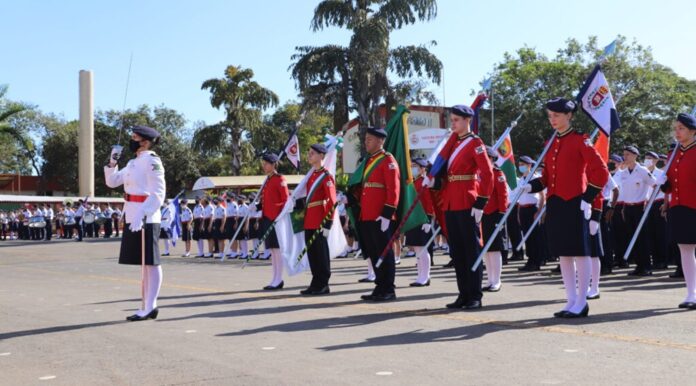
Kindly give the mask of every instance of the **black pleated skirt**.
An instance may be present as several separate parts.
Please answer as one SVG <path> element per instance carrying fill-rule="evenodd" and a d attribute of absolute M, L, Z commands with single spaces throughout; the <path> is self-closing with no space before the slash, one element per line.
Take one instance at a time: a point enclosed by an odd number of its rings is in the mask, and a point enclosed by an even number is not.
<path fill-rule="evenodd" d="M 547 211 L 545 223 L 547 231 L 549 249 L 550 255 L 554 257 L 565 256 L 591 256 L 589 228 L 589 220 L 585 220 L 583 213 L 580 209 L 581 195 L 566 201 L 559 197 L 554 195 L 547 200 Z"/>
<path fill-rule="evenodd" d="M 192 236 L 193 240 L 197 240 L 202 239 L 202 232 L 200 228 L 201 226 L 201 219 L 194 219 L 193 222 Z"/>
<path fill-rule="evenodd" d="M 159 238 L 162 239 L 170 239 L 171 237 L 171 231 L 170 229 L 166 229 L 160 228 L 160 233 Z"/>
<path fill-rule="evenodd" d="M 208 231 L 211 223 L 211 219 L 207 218 L 209 219 L 203 219 L 203 228 L 201 232 L 200 238 L 205 240 L 210 239 L 212 239 L 212 231 Z"/>
<path fill-rule="evenodd" d="M 190 223 L 182 223 L 181 231 L 182 231 L 181 237 L 183 241 L 190 241 L 191 239 L 191 234 Z"/>
<path fill-rule="evenodd" d="M 249 238 L 252 239 L 257 239 L 261 237 L 259 230 L 260 223 L 260 219 L 256 218 L 250 218 L 249 221 Z"/>
<path fill-rule="evenodd" d="M 696 244 L 696 209 L 695 209 L 680 205 L 672 207 L 668 210 L 667 219 L 668 226 L 667 227 L 668 236 L 670 243 L 683 244 Z"/>
<path fill-rule="evenodd" d="M 406 241 L 406 246 L 415 246 L 422 247 L 426 245 L 432 235 L 432 230 L 426 233 L 421 229 L 421 225 L 419 225 L 414 228 L 410 230 L 405 233 Z"/>
<path fill-rule="evenodd" d="M 119 264 L 136 265 L 141 265 L 142 261 L 141 248 L 143 242 L 142 237 L 143 231 L 135 232 L 131 232 L 128 223 L 124 225 L 119 258 Z M 160 231 L 160 223 L 150 224 L 144 224 L 145 238 L 145 265 L 160 265 L 159 239 Z"/>
<path fill-rule="evenodd" d="M 226 219 L 224 230 L 224 238 L 229 240 L 233 238 L 236 229 L 235 224 L 235 219 L 231 217 L 230 217 Z"/>
<path fill-rule="evenodd" d="M 484 245 L 486 245 L 490 237 L 493 233 L 498 223 L 502 218 L 504 214 L 496 212 L 497 213 L 484 214 L 481 221 L 482 225 L 482 232 Z M 496 236 L 488 251 L 491 252 L 501 251 L 504 250 L 503 236 L 504 230 L 501 230 Z"/>
<path fill-rule="evenodd" d="M 265 238 L 264 244 L 267 249 L 276 248 L 280 248 L 276 233 L 274 227 Z M 273 221 L 265 217 L 261 218 L 261 224 L 259 228 L 261 236 L 265 235 L 267 231 L 270 227 L 272 225 Z"/>

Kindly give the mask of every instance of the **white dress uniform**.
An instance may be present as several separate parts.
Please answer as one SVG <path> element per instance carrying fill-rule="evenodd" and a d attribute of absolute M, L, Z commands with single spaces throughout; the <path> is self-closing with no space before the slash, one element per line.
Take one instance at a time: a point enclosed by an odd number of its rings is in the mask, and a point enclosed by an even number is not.
<path fill-rule="evenodd" d="M 45 209 L 44 210 L 44 217 L 46 222 L 45 231 L 45 239 L 47 240 L 51 240 L 52 238 L 53 227 L 52 226 L 52 222 L 54 218 L 54 211 L 50 206 Z"/>
<path fill-rule="evenodd" d="M 132 232 L 129 227 L 134 222 L 138 222 L 145 217 L 145 265 L 159 265 L 159 253 L 158 242 L 161 217 L 160 208 L 164 200 L 166 188 L 162 163 L 158 156 L 152 151 L 141 151 L 136 158 L 129 161 L 124 169 L 119 170 L 117 165 L 113 167 L 104 166 L 106 186 L 113 188 L 123 185 L 126 194 L 123 214 L 125 223 L 119 263 L 141 265 L 141 232 Z"/>
<path fill-rule="evenodd" d="M 226 216 L 226 208 L 220 204 L 215 206 L 213 214 L 213 221 L 212 238 L 216 240 L 220 241 L 225 239 L 223 224 Z"/>
<path fill-rule="evenodd" d="M 183 206 L 181 210 L 180 217 L 182 225 L 182 241 L 191 241 L 191 223 L 193 219 L 193 214 L 191 210 L 188 206 Z"/>

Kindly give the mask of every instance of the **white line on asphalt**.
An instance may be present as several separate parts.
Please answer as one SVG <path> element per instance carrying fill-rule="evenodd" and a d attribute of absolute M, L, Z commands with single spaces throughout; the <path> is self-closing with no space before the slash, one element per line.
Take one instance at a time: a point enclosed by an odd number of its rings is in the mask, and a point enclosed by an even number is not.
<path fill-rule="evenodd" d="M 49 376 L 44 376 L 37 378 L 40 380 L 51 380 L 56 378 L 56 376 L 54 375 L 47 375 Z"/>
<path fill-rule="evenodd" d="M 393 375 L 393 372 L 389 371 L 380 371 L 376 373 L 376 375 L 381 376 L 388 376 Z"/>
<path fill-rule="evenodd" d="M 262 347 L 262 350 L 268 351 L 276 349 L 274 348 L 276 347 L 272 347 L 268 346 L 270 347 Z"/>
<path fill-rule="evenodd" d="M 0 356 L 8 356 L 12 354 L 9 352 L 2 352 L 4 353 L 0 353 Z"/>

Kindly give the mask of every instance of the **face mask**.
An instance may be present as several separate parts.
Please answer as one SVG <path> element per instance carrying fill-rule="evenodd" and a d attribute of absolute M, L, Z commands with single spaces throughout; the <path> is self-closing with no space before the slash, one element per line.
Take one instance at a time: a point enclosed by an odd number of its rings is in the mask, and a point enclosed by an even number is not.
<path fill-rule="evenodd" d="M 644 166 L 647 167 L 652 167 L 654 163 L 654 160 L 650 159 L 646 159 L 644 162 Z"/>
<path fill-rule="evenodd" d="M 665 165 L 664 161 L 658 161 L 656 166 L 658 166 L 656 167 L 662 169 Z"/>
<path fill-rule="evenodd" d="M 133 152 L 135 152 L 141 147 L 140 142 L 132 139 L 130 139 L 129 144 L 129 149 Z"/>
<path fill-rule="evenodd" d="M 608 170 L 611 171 L 617 170 L 616 169 L 616 165 L 613 163 L 611 163 L 606 166 L 608 166 Z"/>
<path fill-rule="evenodd" d="M 416 167 L 412 167 L 411 169 L 412 173 L 413 176 L 417 176 L 420 175 L 420 168 Z"/>
<path fill-rule="evenodd" d="M 529 169 L 527 165 L 519 165 L 519 171 L 524 174 L 525 173 L 527 173 Z"/>

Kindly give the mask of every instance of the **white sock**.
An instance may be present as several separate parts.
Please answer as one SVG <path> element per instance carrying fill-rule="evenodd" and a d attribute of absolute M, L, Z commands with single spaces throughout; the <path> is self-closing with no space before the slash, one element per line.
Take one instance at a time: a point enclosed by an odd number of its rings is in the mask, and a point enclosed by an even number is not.
<path fill-rule="evenodd" d="M 574 305 L 576 301 L 577 292 L 576 287 L 576 276 L 575 261 L 573 257 L 561 256 L 560 259 L 560 263 L 562 278 L 564 285 L 567 299 L 567 303 L 563 308 L 563 310 L 567 311 L 571 309 Z"/>
<path fill-rule="evenodd" d="M 145 312 L 148 313 L 157 307 L 157 300 L 160 290 L 163 277 L 162 269 L 160 265 L 154 266 L 146 265 L 146 275 L 148 278 L 147 284 L 146 299 L 145 305 L 146 307 Z"/>
<path fill-rule="evenodd" d="M 201 239 L 197 240 L 197 245 L 198 255 L 202 256 L 203 254 L 203 241 L 204 240 Z"/>
<path fill-rule="evenodd" d="M 259 240 L 257 239 L 253 239 L 253 248 L 256 250 L 258 250 L 259 246 Z"/>
<path fill-rule="evenodd" d="M 164 243 L 164 252 L 165 254 L 169 254 L 169 240 L 166 240 L 165 238 Z"/>
<path fill-rule="evenodd" d="M 596 296 L 599 292 L 599 284 L 601 269 L 601 260 L 598 258 L 591 258 L 592 269 L 591 272 L 591 280 L 590 289 L 588 295 L 592 296 Z"/>
<path fill-rule="evenodd" d="M 685 301 L 690 302 L 696 302 L 696 263 L 695 256 L 696 244 L 677 244 L 680 250 L 682 266 L 687 289 L 687 296 Z"/>
<path fill-rule="evenodd" d="M 231 245 L 231 240 L 224 240 L 223 242 L 224 246 L 224 250 L 222 251 L 222 255 L 223 257 L 229 254 Z"/>
<path fill-rule="evenodd" d="M 273 282 L 270 284 L 273 286 L 278 286 L 282 280 L 283 282 L 283 263 L 281 254 L 280 249 L 276 248 L 272 248 L 270 251 L 271 255 L 273 269 L 274 275 Z"/>
<path fill-rule="evenodd" d="M 487 279 L 487 284 L 488 286 L 492 285 L 493 282 L 491 270 L 491 261 L 490 263 L 491 258 L 489 253 L 485 253 L 483 257 Z"/>
<path fill-rule="evenodd" d="M 248 253 L 248 241 L 246 240 L 242 240 L 240 241 L 241 245 L 241 249 L 242 255 L 247 255 Z"/>
<path fill-rule="evenodd" d="M 364 260 L 366 260 L 367 264 L 368 273 L 367 278 L 373 280 L 376 278 L 375 272 L 370 258 L 368 258 Z"/>
<path fill-rule="evenodd" d="M 499 288 L 501 284 L 502 257 L 500 250 L 495 252 L 489 252 L 486 254 L 490 256 L 489 282 L 494 288 Z"/>
<path fill-rule="evenodd" d="M 577 272 L 577 295 L 575 305 L 569 310 L 574 313 L 580 313 L 587 304 L 587 299 L 586 299 L 589 287 L 592 268 L 591 257 L 587 256 L 577 256 L 575 260 Z"/>

